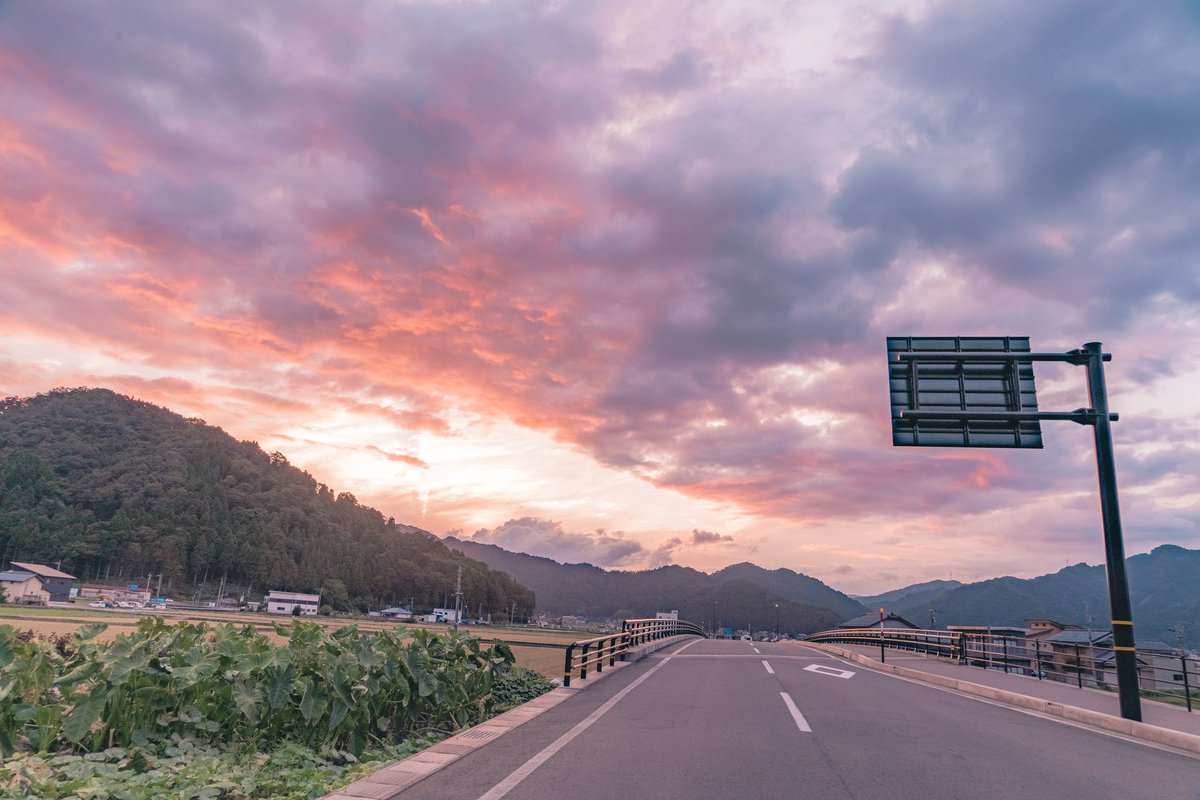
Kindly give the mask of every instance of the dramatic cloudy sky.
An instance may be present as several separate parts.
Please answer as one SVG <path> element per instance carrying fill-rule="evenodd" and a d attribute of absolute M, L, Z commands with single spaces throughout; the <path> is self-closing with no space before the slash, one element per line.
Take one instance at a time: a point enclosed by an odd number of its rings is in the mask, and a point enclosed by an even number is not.
<path fill-rule="evenodd" d="M 103 386 L 208 421 L 270 450 L 403 522 L 559 558 L 628 569 L 673 562 L 710 570 L 741 560 L 802 570 L 847 591 L 882 590 L 916 580 L 1038 574 L 1103 557 L 1090 429 L 1047 423 L 1041 452 L 892 448 L 883 340 L 889 335 L 1027 334 L 1039 350 L 1065 350 L 1096 339 L 1115 355 L 1108 369 L 1128 552 L 1167 542 L 1200 547 L 1200 267 L 1200 11 L 1194 3 L 990 2 L 315 2 L 0 2 L 0 374 L 5 395 L 31 395 L 59 386 Z M 1044 409 L 1087 405 L 1081 369 L 1040 364 L 1037 377 Z"/>

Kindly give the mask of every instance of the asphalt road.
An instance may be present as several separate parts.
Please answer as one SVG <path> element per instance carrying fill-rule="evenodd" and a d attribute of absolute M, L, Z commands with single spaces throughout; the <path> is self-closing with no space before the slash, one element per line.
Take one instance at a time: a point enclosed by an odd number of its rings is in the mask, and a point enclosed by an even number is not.
<path fill-rule="evenodd" d="M 733 798 L 813 798 L 817 800 L 906 800 L 1000 798 L 1071 800 L 1200 800 L 1200 760 L 878 673 L 792 643 L 773 644 L 708 640 L 685 643 L 624 669 L 401 793 L 402 800 L 651 800 L 729 800 Z"/>

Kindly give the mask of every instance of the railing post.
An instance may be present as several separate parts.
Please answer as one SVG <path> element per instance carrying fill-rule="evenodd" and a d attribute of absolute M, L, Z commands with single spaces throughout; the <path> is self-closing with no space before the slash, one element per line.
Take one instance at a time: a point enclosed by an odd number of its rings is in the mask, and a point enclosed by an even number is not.
<path fill-rule="evenodd" d="M 1008 655 L 1007 640 L 1007 636 L 1001 636 L 1001 639 L 1003 651 L 1003 662 L 1005 675 L 1009 673 Z"/>
<path fill-rule="evenodd" d="M 1040 640 L 1035 639 L 1035 662 L 1036 666 L 1035 671 L 1038 679 L 1042 681 L 1044 671 L 1042 667 L 1040 648 Z"/>
<path fill-rule="evenodd" d="M 583 680 L 587 678 L 587 668 L 588 654 L 590 647 L 590 643 L 584 643 L 582 646 L 580 670 L 581 669 L 580 679 Z"/>
<path fill-rule="evenodd" d="M 571 678 L 571 674 L 573 670 L 573 654 L 575 645 L 572 643 L 566 647 L 565 657 L 563 683 L 563 687 L 569 687 Z"/>
<path fill-rule="evenodd" d="M 1074 646 L 1075 649 L 1076 659 L 1077 683 L 1079 688 L 1083 688 L 1082 671 L 1082 665 L 1080 653 L 1080 646 L 1077 642 Z"/>
<path fill-rule="evenodd" d="M 1188 713 L 1192 711 L 1192 705 L 1188 674 L 1188 665 L 1186 655 L 1180 654 L 1181 661 L 1185 700 Z"/>

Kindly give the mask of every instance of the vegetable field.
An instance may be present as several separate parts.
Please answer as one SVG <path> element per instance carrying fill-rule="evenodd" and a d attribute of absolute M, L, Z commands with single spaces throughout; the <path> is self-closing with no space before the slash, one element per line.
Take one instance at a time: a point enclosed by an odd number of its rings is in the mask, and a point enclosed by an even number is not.
<path fill-rule="evenodd" d="M 212 797 L 239 798 L 316 796 L 361 759 L 397 758 L 436 739 L 549 689 L 547 680 L 515 664 L 512 652 L 503 642 L 486 645 L 466 634 L 387 630 L 363 631 L 349 625 L 331 631 L 308 621 L 274 625 L 271 637 L 246 624 L 168 623 L 160 617 L 143 617 L 128 631 L 106 640 L 104 624 L 84 625 L 69 635 L 41 636 L 0 624 L 0 797 Z M 273 760 L 281 765 L 275 777 L 261 774 L 260 767 Z"/>

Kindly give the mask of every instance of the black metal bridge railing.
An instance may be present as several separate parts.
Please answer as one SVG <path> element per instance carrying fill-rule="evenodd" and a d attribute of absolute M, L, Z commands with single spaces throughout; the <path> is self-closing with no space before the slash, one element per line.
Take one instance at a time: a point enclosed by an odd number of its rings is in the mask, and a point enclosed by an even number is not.
<path fill-rule="evenodd" d="M 961 664 L 1085 687 L 1116 691 L 1117 681 L 1114 649 L 1092 641 L 1064 642 L 1001 634 L 970 633 L 958 631 L 865 628 L 824 631 L 806 636 L 807 641 L 836 644 L 859 645 L 911 651 L 954 660 Z M 1200 707 L 1200 659 L 1183 651 L 1167 651 L 1139 648 L 1136 653 L 1139 692 L 1144 697 L 1186 707 L 1189 712 Z"/>

